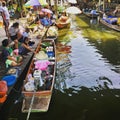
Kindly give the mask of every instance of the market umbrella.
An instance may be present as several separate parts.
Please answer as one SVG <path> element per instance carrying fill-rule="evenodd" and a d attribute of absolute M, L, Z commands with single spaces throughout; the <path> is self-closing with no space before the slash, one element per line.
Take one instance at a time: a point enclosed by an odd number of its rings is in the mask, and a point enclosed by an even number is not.
<path fill-rule="evenodd" d="M 30 1 L 27 2 L 23 5 L 26 7 L 30 7 L 31 6 Z"/>
<path fill-rule="evenodd" d="M 52 14 L 53 13 L 50 9 L 44 8 L 43 7 L 42 11 L 45 12 Z"/>
<path fill-rule="evenodd" d="M 65 9 L 66 13 L 73 14 L 81 14 L 82 12 L 80 9 L 74 6 L 70 7 L 69 6 L 66 10 Z"/>
<path fill-rule="evenodd" d="M 24 6 L 28 6 L 26 7 L 31 6 L 40 6 L 41 5 L 39 1 L 37 0 L 30 0 L 24 4 L 26 5 Z"/>
<path fill-rule="evenodd" d="M 76 4 L 78 2 L 75 0 L 68 0 L 69 3 Z"/>

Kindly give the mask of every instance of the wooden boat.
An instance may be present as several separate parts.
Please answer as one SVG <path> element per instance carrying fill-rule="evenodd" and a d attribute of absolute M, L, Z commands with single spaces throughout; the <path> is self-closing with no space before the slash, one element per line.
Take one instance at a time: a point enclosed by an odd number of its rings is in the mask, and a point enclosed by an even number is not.
<path fill-rule="evenodd" d="M 85 12 L 83 12 L 83 14 L 90 18 L 96 18 L 100 15 L 98 14 L 93 14 Z"/>
<path fill-rule="evenodd" d="M 69 17 L 68 20 L 64 22 L 59 20 L 55 23 L 58 28 L 59 29 L 66 28 L 70 28 L 70 24 L 71 20 Z"/>
<path fill-rule="evenodd" d="M 99 13 L 95 12 L 93 15 L 91 10 L 91 12 L 87 12 L 83 11 L 82 13 L 88 17 L 91 18 L 97 18 L 99 15 Z M 94 11 L 94 10 L 93 9 L 93 11 Z"/>
<path fill-rule="evenodd" d="M 118 25 L 114 25 L 107 22 L 101 18 L 99 20 L 101 21 L 99 22 L 106 26 L 116 31 L 120 32 L 120 26 Z"/>
<path fill-rule="evenodd" d="M 55 60 L 56 51 L 54 39 L 46 39 L 42 41 L 40 46 L 37 47 L 36 53 L 33 58 L 27 73 L 26 78 L 25 78 L 23 87 L 22 92 L 24 94 L 24 98 L 22 106 L 22 112 L 44 112 L 48 111 L 49 106 L 52 94 L 55 77 L 55 76 L 56 58 Z M 48 49 L 52 46 L 53 52 L 52 57 L 48 53 L 48 58 L 44 59 L 44 60 L 36 60 L 36 55 L 43 50 L 50 52 L 49 51 Z M 45 70 L 36 69 L 35 62 L 40 61 L 42 61 L 47 60 L 50 62 L 50 63 Z M 29 82 L 30 78 L 29 76 L 32 76 L 33 86 L 34 86 L 32 90 L 26 90 L 25 85 Z M 36 72 L 34 71 L 37 71 L 39 73 L 40 70 L 41 72 L 41 76 L 40 73 L 37 78 L 39 80 L 36 80 L 36 76 L 38 75 L 35 75 Z M 40 85 L 40 84 L 42 80 L 43 84 Z M 38 81 L 41 79 L 41 80 L 39 83 Z M 40 58 L 42 59 L 41 56 Z"/>

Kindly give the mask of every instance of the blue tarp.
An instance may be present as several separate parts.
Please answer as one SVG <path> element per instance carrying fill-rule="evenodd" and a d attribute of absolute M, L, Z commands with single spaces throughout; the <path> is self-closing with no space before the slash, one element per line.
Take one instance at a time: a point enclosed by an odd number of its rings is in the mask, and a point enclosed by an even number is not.
<path fill-rule="evenodd" d="M 52 25 L 52 21 L 50 19 L 44 18 L 42 19 L 40 19 L 40 20 L 42 24 L 42 25 L 47 26 Z"/>
<path fill-rule="evenodd" d="M 103 18 L 103 20 L 110 24 L 116 23 L 117 21 L 117 17 L 112 16 L 108 16 L 108 18 Z"/>
<path fill-rule="evenodd" d="M 95 11 L 97 10 L 91 10 L 91 12 L 90 13 L 95 15 L 99 14 Z"/>

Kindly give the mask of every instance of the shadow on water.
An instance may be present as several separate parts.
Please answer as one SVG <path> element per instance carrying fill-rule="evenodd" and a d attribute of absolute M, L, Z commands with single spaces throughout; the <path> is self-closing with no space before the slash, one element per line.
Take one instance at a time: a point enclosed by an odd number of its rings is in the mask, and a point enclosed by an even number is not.
<path fill-rule="evenodd" d="M 56 46 L 57 50 L 57 59 L 56 78 L 56 82 L 54 86 L 55 87 L 50 105 L 49 111 L 46 113 L 32 113 L 29 120 L 70 120 L 120 120 L 119 112 L 120 114 L 120 76 L 119 72 L 120 64 L 120 46 L 119 37 L 120 37 L 119 33 L 106 28 L 100 24 L 96 23 L 94 24 L 90 24 L 90 19 L 86 18 L 86 17 L 82 15 L 77 17 L 71 16 L 73 21 L 70 30 L 61 30 Z M 27 114 L 23 114 L 20 109 L 22 102 L 10 107 L 8 114 L 9 114 L 9 120 L 26 120 Z"/>

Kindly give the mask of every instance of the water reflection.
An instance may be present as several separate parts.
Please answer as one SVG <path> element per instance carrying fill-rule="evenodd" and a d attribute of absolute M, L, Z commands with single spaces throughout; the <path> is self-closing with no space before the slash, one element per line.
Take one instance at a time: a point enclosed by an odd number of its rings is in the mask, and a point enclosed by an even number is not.
<path fill-rule="evenodd" d="M 91 19 L 90 20 L 90 24 L 96 25 L 98 23 L 98 19 L 97 18 L 93 18 Z"/>
<path fill-rule="evenodd" d="M 120 76 L 119 72 L 114 71 L 116 70 L 116 66 L 113 65 L 115 65 L 119 66 L 119 60 L 120 55 L 119 50 L 119 41 L 117 40 L 118 36 L 114 34 L 110 34 L 110 32 L 108 31 L 103 31 L 103 29 L 98 28 L 97 29 L 95 25 L 90 27 L 88 23 L 89 22 L 83 21 L 83 18 L 78 18 L 78 17 L 76 18 L 77 22 L 73 22 L 72 25 L 71 30 L 73 35 L 70 40 L 68 43 L 72 45 L 71 49 L 71 53 L 68 54 L 67 57 L 69 56 L 69 60 L 71 63 L 69 67 L 65 66 L 63 68 L 59 66 L 65 65 L 66 61 L 63 60 L 65 59 L 60 60 L 57 65 L 57 77 L 56 88 L 65 92 L 65 89 L 73 88 L 75 93 L 77 93 L 77 91 L 80 91 L 82 86 L 89 88 L 90 90 L 97 91 L 109 89 L 116 89 L 120 88 L 119 80 Z M 84 28 L 85 29 L 80 29 L 80 27 Z M 68 38 L 69 34 L 67 34 Z M 63 43 L 64 39 L 62 39 Z M 61 55 L 59 56 L 62 56 L 62 52 Z M 73 37 L 73 36 L 75 36 L 77 37 Z M 87 28 L 88 25 L 89 27 Z M 59 51 L 59 46 L 58 49 Z"/>
<path fill-rule="evenodd" d="M 60 108 L 63 112 L 59 113 L 61 114 L 66 111 L 66 113 L 69 113 L 69 117 L 67 114 L 64 119 L 79 120 L 113 120 L 119 118 L 120 102 L 119 104 L 120 96 L 120 90 L 119 92 L 120 84 L 120 75 L 119 73 L 115 71 L 120 65 L 118 61 L 119 61 L 118 52 L 119 46 L 118 42 L 119 34 L 112 31 L 110 31 L 105 28 L 101 26 L 95 25 L 89 26 L 88 22 L 84 21 L 80 19 L 75 20 L 81 23 L 77 24 L 75 22 L 71 28 L 72 34 L 69 43 L 72 47 L 71 48 L 71 53 L 67 54 L 67 56 L 70 60 L 71 64 L 68 69 L 66 66 L 65 72 L 64 69 L 60 69 L 59 65 L 62 65 L 62 61 L 64 64 L 64 60 L 60 60 L 57 67 L 57 73 L 56 84 L 55 88 L 58 89 L 58 90 L 56 95 L 58 102 L 59 100 Z M 63 107 L 61 109 L 60 105 L 64 105 L 64 109 L 62 109 Z M 65 39 L 60 40 L 63 42 L 64 40 Z M 63 54 L 59 55 L 62 57 Z M 63 70 L 64 72 L 59 72 Z M 93 28 L 96 27 L 98 28 Z M 112 32 L 113 34 L 110 33 Z M 77 37 L 72 37 L 75 36 Z M 117 52 L 117 57 L 116 55 Z"/>
<path fill-rule="evenodd" d="M 71 53 L 71 45 L 69 45 L 69 42 L 65 40 L 63 41 L 65 42 L 60 41 L 60 38 L 56 45 L 57 53 L 57 74 L 55 88 L 61 90 L 62 92 L 62 90 L 67 88 L 65 78 L 70 75 L 70 73 L 69 69 L 71 65 L 71 62 L 69 58 L 69 53 Z"/>
<path fill-rule="evenodd" d="M 99 42 L 101 41 L 89 40 L 89 41 L 92 45 L 96 46 L 96 47 L 100 52 L 102 54 L 103 58 L 106 58 L 111 64 L 115 65 L 119 65 L 120 63 L 120 41 L 119 41 L 115 39 L 113 39 L 109 40 L 111 39 L 104 41 Z"/>

